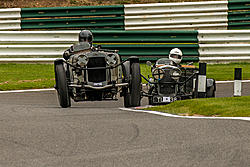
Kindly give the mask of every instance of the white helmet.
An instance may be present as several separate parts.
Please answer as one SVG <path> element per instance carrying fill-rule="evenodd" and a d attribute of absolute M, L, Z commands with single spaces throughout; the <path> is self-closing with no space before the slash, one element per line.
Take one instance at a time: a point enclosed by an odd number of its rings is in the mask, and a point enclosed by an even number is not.
<path fill-rule="evenodd" d="M 175 48 L 171 50 L 169 54 L 169 59 L 176 63 L 177 64 L 179 64 L 180 63 L 182 59 L 182 55 L 183 55 L 181 50 L 177 48 Z"/>

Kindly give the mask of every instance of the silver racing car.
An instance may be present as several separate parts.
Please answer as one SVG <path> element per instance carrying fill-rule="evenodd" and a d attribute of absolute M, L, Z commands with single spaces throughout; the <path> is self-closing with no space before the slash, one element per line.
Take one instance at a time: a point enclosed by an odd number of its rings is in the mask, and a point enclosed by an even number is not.
<path fill-rule="evenodd" d="M 71 106 L 71 98 L 76 102 L 83 101 L 117 100 L 118 93 L 124 97 L 124 106 L 126 107 L 139 106 L 141 99 L 141 82 L 140 71 L 139 58 L 135 57 L 130 57 L 129 59 L 122 61 L 120 55 L 114 50 L 106 50 L 92 46 L 92 33 L 86 30 L 79 33 L 79 44 L 74 45 L 65 51 L 63 55 L 64 59 L 58 59 L 54 62 L 56 83 L 55 87 L 58 93 L 59 102 L 61 107 L 66 108 Z"/>

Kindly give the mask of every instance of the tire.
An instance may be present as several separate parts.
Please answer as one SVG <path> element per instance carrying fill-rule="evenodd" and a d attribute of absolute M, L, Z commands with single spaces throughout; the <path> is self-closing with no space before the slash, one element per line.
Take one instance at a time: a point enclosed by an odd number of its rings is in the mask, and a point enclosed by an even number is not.
<path fill-rule="evenodd" d="M 211 87 L 207 89 L 206 96 L 207 98 L 211 98 L 215 97 L 215 86 L 211 86 Z"/>
<path fill-rule="evenodd" d="M 124 107 L 127 107 L 125 108 L 130 107 L 132 106 L 131 103 L 131 96 L 127 91 L 124 95 Z"/>
<path fill-rule="evenodd" d="M 153 105 L 153 97 L 148 97 L 148 103 L 149 105 Z M 155 88 L 151 87 L 148 92 L 149 95 L 152 95 L 153 91 L 153 89 Z"/>
<path fill-rule="evenodd" d="M 122 92 L 123 92 L 124 103 L 124 107 L 131 107 L 131 96 L 129 92 L 128 91 L 129 88 L 125 87 L 127 88 L 123 88 Z M 124 78 L 124 82 L 127 82 L 129 80 L 130 70 L 130 62 L 128 61 L 123 64 L 122 65 Z"/>
<path fill-rule="evenodd" d="M 56 83 L 56 87 L 58 95 L 58 99 L 61 107 L 64 108 L 70 107 L 71 106 L 71 102 L 69 94 L 67 81 L 65 69 L 64 70 L 63 64 L 57 64 L 55 68 Z"/>
<path fill-rule="evenodd" d="M 131 84 L 130 89 L 131 87 L 130 91 L 131 97 L 131 106 L 134 107 L 140 106 L 141 98 L 141 80 L 140 71 L 140 67 L 139 63 L 133 63 L 131 67 Z"/>
<path fill-rule="evenodd" d="M 211 98 L 215 97 L 216 85 L 215 80 L 213 79 L 208 79 L 206 80 L 210 81 L 209 87 L 206 89 L 206 96 L 207 98 Z M 211 86 L 211 81 L 213 81 L 212 84 Z"/>

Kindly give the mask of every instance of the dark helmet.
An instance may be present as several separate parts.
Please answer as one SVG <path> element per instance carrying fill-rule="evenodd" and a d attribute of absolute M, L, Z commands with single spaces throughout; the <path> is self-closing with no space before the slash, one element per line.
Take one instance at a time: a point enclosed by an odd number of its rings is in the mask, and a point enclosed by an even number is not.
<path fill-rule="evenodd" d="M 88 43 L 92 44 L 93 39 L 93 35 L 91 31 L 87 30 L 82 30 L 79 34 L 79 42 L 88 42 Z"/>

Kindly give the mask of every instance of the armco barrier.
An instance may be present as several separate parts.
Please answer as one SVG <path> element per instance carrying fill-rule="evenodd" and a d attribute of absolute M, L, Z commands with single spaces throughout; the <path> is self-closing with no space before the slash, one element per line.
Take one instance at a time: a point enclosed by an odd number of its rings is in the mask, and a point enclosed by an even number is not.
<path fill-rule="evenodd" d="M 12 8 L 8 9 L 0 9 L 0 19 L 5 19 L 3 20 L 10 19 L 17 19 L 21 18 L 21 14 L 20 13 L 21 9 L 19 8 Z"/>
<path fill-rule="evenodd" d="M 86 6 L 66 7 L 60 7 L 40 8 L 21 8 L 22 12 L 21 14 L 22 18 L 37 18 L 56 17 L 63 17 L 82 16 L 98 16 L 117 15 L 123 15 L 124 13 L 124 6 L 122 5 L 116 5 L 114 6 Z"/>
<path fill-rule="evenodd" d="M 210 30 L 188 31 L 114 31 L 116 30 L 108 31 L 102 31 L 97 30 L 93 31 L 94 37 L 94 45 L 101 45 L 105 49 L 115 49 L 119 50 L 119 54 L 124 58 L 131 56 L 137 56 L 142 60 L 155 60 L 161 57 L 167 57 L 171 49 L 177 47 L 183 51 L 185 61 L 195 61 L 202 60 L 207 62 L 210 61 L 215 61 L 217 57 L 219 61 L 241 61 L 250 60 L 250 30 Z M 53 60 L 48 58 L 62 57 L 62 53 L 70 46 L 74 43 L 77 43 L 78 39 L 79 30 L 73 31 L 0 31 L 0 61 L 9 61 L 9 58 L 20 58 L 16 60 L 24 61 L 23 57 L 30 58 L 28 60 L 40 61 Z M 38 60 L 34 60 L 34 57 L 38 57 Z M 41 58 L 46 58 L 46 60 L 42 60 Z"/>
<path fill-rule="evenodd" d="M 21 15 L 20 13 L 21 9 L 19 8 L 13 8 L 11 9 L 0 9 L 0 30 L 20 30 L 21 28 L 21 19 L 20 21 Z"/>
<path fill-rule="evenodd" d="M 167 3 L 147 4 L 143 4 L 125 5 L 125 30 L 145 30 L 152 29 L 150 30 L 163 29 L 227 29 L 227 1 L 210 1 L 208 2 L 196 2 L 174 3 Z"/>
<path fill-rule="evenodd" d="M 182 49 L 186 60 L 198 60 L 198 47 L 197 31 L 113 31 L 101 31 L 93 30 L 94 38 L 94 45 L 101 45 L 105 49 L 113 49 L 119 50 L 119 53 L 122 57 L 137 56 L 142 60 L 151 60 L 167 56 L 171 49 L 177 47 Z M 38 56 L 47 58 L 52 56 L 61 57 L 63 52 L 72 44 L 77 42 L 79 31 L 10 31 L 0 31 L 0 56 L 3 57 L 36 57 Z"/>
<path fill-rule="evenodd" d="M 21 28 L 24 29 L 57 29 L 61 28 L 66 29 L 76 29 L 76 28 L 80 29 L 84 27 L 86 29 L 100 29 L 104 30 L 106 29 L 110 30 L 111 29 L 115 29 L 119 30 L 119 29 L 123 30 L 124 24 L 123 20 L 125 19 L 122 17 L 101 17 L 99 18 L 83 18 L 57 19 L 42 19 L 26 20 L 22 20 L 21 23 Z"/>
<path fill-rule="evenodd" d="M 249 56 L 250 54 L 250 49 L 249 51 L 250 45 L 250 44 L 200 44 L 199 47 L 200 47 L 199 52 L 200 56 L 203 57 L 214 57 L 223 56 L 232 57 Z"/>
<path fill-rule="evenodd" d="M 79 28 L 92 29 L 119 29 L 124 30 L 124 17 L 122 16 L 124 13 L 123 5 L 118 5 L 116 6 L 91 6 L 69 7 L 62 7 L 40 8 L 22 8 L 21 13 L 22 20 L 21 23 L 21 29 L 49 29 L 53 28 L 54 29 L 58 28 L 71 29 Z M 48 19 L 50 17 L 56 17 L 58 18 Z"/>
<path fill-rule="evenodd" d="M 115 29 L 124 30 L 124 5 L 117 5 L 115 6 L 90 6 L 68 7 L 61 7 L 39 8 L 24 8 L 4 9 L 0 9 L 0 30 L 37 29 L 90 29 Z"/>
<path fill-rule="evenodd" d="M 219 31 L 213 30 L 199 30 L 198 33 L 198 38 L 199 44 L 220 44 L 224 43 L 229 44 L 235 44 L 239 43 L 244 44 L 250 43 L 250 30 L 217 30 Z"/>
<path fill-rule="evenodd" d="M 245 61 L 250 60 L 250 49 L 249 51 L 250 43 L 250 30 L 200 30 L 198 31 L 199 51 L 199 58 L 201 61 L 210 62 L 208 61 L 216 62 L 220 62 L 241 61 Z"/>
<path fill-rule="evenodd" d="M 46 56 L 50 57 L 53 56 L 57 56 L 62 55 L 63 52 L 61 51 L 65 50 L 71 46 L 69 45 L 53 45 L 49 44 L 51 45 L 0 45 L 0 56 L 6 56 L 10 57 L 13 56 L 17 57 L 28 56 Z"/>
<path fill-rule="evenodd" d="M 111 30 L 186 30 L 219 29 L 217 30 L 225 29 L 249 29 L 250 27 L 249 19 L 250 7 L 249 8 L 250 0 L 225 0 L 223 1 L 211 1 L 193 2 L 171 3 L 141 4 L 106 6 L 90 6 L 68 7 L 33 8 L 28 8 L 0 9 L 0 30 L 51 29 L 88 29 Z"/>
<path fill-rule="evenodd" d="M 24 44 L 31 45 L 35 45 L 42 44 L 40 45 L 57 44 L 68 44 L 70 45 L 77 42 L 80 30 L 68 30 L 66 31 L 0 31 L 0 45 L 4 45 L 8 44 L 13 45 L 11 44 L 20 45 L 26 45 Z"/>
<path fill-rule="evenodd" d="M 250 29 L 250 21 L 249 23 L 250 17 L 249 18 L 250 10 L 250 0 L 229 0 L 229 2 L 228 9 L 229 7 L 228 19 L 229 29 Z"/>
<path fill-rule="evenodd" d="M 168 56 L 169 51 L 173 48 L 177 47 L 182 49 L 186 58 L 183 59 L 188 60 L 193 59 L 198 57 L 198 41 L 197 37 L 198 31 L 93 31 L 94 35 L 94 42 L 97 44 L 101 44 L 103 48 L 108 49 L 114 49 L 119 50 L 119 54 L 124 57 L 133 56 L 139 56 L 141 60 L 150 59 L 148 60 L 156 59 L 160 57 Z"/>

